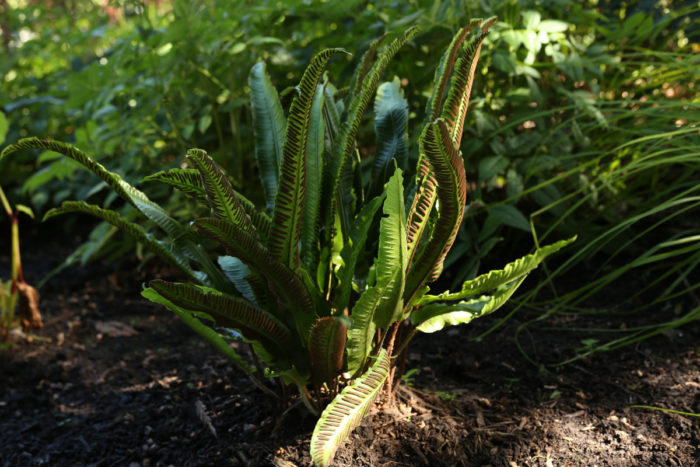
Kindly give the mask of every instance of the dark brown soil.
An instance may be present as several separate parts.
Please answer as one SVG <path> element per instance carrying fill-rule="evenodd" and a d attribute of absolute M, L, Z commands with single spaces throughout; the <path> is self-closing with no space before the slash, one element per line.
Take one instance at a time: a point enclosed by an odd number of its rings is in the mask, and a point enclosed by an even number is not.
<path fill-rule="evenodd" d="M 139 298 L 141 283 L 167 271 L 154 266 L 138 272 L 136 265 L 122 262 L 119 268 L 104 264 L 68 269 L 48 283 L 41 292 L 45 325 L 31 341 L 23 340 L 0 354 L 0 466 L 45 465 L 145 466 L 190 465 L 310 465 L 308 447 L 315 420 L 299 406 L 283 415 L 220 355 L 166 310 Z M 440 465 L 491 466 L 615 466 L 700 465 L 700 420 L 696 417 L 630 407 L 639 404 L 700 414 L 700 323 L 696 322 L 633 346 L 554 369 L 534 366 L 523 357 L 513 341 L 518 314 L 506 326 L 479 342 L 469 340 L 492 325 L 495 319 L 416 338 L 408 355 L 409 383 L 396 391 L 397 407 L 384 412 L 373 411 L 338 452 L 333 465 L 363 466 Z M 550 356 L 572 355 L 572 348 L 582 345 L 563 333 L 534 327 L 528 331 L 527 350 L 547 362 Z M 56 240 L 24 251 L 27 273 L 43 274 L 69 251 Z M 0 277 L 5 277 L 6 256 L 0 256 Z M 635 315 L 625 317 L 625 326 L 635 326 Z M 575 327 L 590 325 L 580 316 Z"/>

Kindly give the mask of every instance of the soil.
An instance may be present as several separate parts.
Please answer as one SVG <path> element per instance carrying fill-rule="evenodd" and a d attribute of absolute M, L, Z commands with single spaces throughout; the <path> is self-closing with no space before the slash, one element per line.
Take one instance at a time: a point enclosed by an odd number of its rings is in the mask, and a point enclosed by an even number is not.
<path fill-rule="evenodd" d="M 117 265 L 100 263 L 66 269 L 41 288 L 44 328 L 0 353 L 0 466 L 71 465 L 118 466 L 245 465 L 310 466 L 309 442 L 315 421 L 298 403 L 283 413 L 221 356 L 168 311 L 139 297 L 141 284 L 154 276 L 168 276 L 171 271 L 156 264 L 140 269 L 128 258 Z M 375 408 L 338 451 L 333 465 L 372 466 L 424 465 L 429 466 L 615 466 L 700 465 L 700 421 L 698 417 L 629 406 L 642 405 L 700 414 L 700 322 L 695 322 L 628 347 L 558 367 L 531 364 L 519 350 L 514 337 L 520 315 L 478 342 L 473 340 L 505 313 L 472 324 L 417 337 L 409 348 L 407 383 L 397 389 L 395 407 L 381 412 Z M 559 361 L 582 345 L 567 336 L 565 329 L 589 326 L 632 327 L 649 318 L 635 315 L 607 318 L 578 316 L 562 324 L 560 316 L 530 327 L 520 342 L 523 349 L 545 363 Z M 22 247 L 27 278 L 36 281 L 78 244 L 80 238 L 35 237 L 29 232 Z M 7 256 L 0 256 L 0 277 L 6 277 Z"/>

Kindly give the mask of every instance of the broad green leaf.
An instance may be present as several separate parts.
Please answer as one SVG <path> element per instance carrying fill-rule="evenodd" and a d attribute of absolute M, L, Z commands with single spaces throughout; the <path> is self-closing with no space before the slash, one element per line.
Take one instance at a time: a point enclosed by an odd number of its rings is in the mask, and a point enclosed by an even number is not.
<path fill-rule="evenodd" d="M 300 264 L 299 249 L 302 215 L 304 207 L 306 182 L 306 158 L 312 109 L 318 81 L 328 61 L 334 54 L 347 53 L 340 49 L 326 49 L 315 56 L 305 71 L 298 87 L 298 93 L 292 101 L 288 119 L 283 150 L 278 190 L 275 200 L 272 228 L 268 243 L 268 247 L 273 256 L 294 270 L 298 269 Z"/>
<path fill-rule="evenodd" d="M 401 169 L 397 168 L 393 176 L 387 183 L 385 189 L 387 193 L 383 208 L 383 215 L 380 226 L 379 250 L 375 266 L 377 285 L 384 283 L 388 284 L 384 289 L 384 298 L 374 315 L 375 325 L 385 330 L 394 322 L 400 318 L 403 308 L 402 300 L 407 264 L 406 224 L 403 190 L 403 179 Z"/>
<path fill-rule="evenodd" d="M 499 174 L 506 170 L 506 169 L 510 163 L 509 159 L 504 156 L 498 155 L 484 158 L 480 161 L 478 173 L 479 173 L 479 180 L 484 181 L 489 179 L 494 176 Z"/>
<path fill-rule="evenodd" d="M 394 81 L 382 83 L 378 88 L 374 106 L 376 143 L 373 168 L 367 197 L 372 198 L 378 195 L 394 170 L 395 165 L 405 171 L 408 158 L 408 141 L 407 126 L 409 113 L 407 102 L 404 98 L 397 77 Z"/>
<path fill-rule="evenodd" d="M 488 215 L 496 219 L 499 224 L 507 225 L 511 227 L 517 228 L 526 232 L 530 232 L 530 223 L 523 213 L 514 206 L 509 204 L 502 204 L 488 208 Z"/>
<path fill-rule="evenodd" d="M 474 319 L 493 312 L 500 308 L 512 295 L 526 278 L 523 276 L 515 281 L 500 287 L 490 296 L 483 296 L 477 299 L 467 301 L 454 304 L 432 304 L 418 309 L 411 314 L 411 322 L 420 332 L 429 333 L 438 331 L 449 325 L 467 324 Z"/>
<path fill-rule="evenodd" d="M 278 187 L 279 173 L 282 157 L 282 149 L 284 142 L 286 121 L 279 97 L 266 71 L 266 63 L 260 61 L 252 67 L 248 80 L 251 91 L 251 105 L 257 162 L 268 211 L 272 212 Z"/>
<path fill-rule="evenodd" d="M 543 247 L 538 249 L 533 253 L 525 256 L 506 265 L 503 269 L 491 271 L 466 282 L 462 285 L 462 290 L 456 293 L 446 292 L 436 296 L 426 295 L 419 303 L 420 306 L 437 301 L 450 301 L 461 300 L 487 292 L 519 279 L 534 269 L 548 256 L 575 241 L 576 237 L 572 237 Z"/>
<path fill-rule="evenodd" d="M 323 177 L 324 139 L 325 128 L 322 111 L 324 106 L 325 94 L 323 85 L 318 85 L 311 110 L 308 143 L 306 151 L 306 191 L 301 230 L 301 250 L 302 262 L 308 271 L 315 271 L 318 259 L 319 241 L 319 223 Z"/>
<path fill-rule="evenodd" d="M 337 274 L 338 280 L 338 285 L 336 291 L 336 305 L 339 312 L 343 312 L 347 308 L 349 304 L 353 278 L 358 259 L 364 252 L 365 244 L 377 210 L 381 207 L 386 195 L 384 192 L 377 197 L 366 203 L 356 217 L 350 230 L 349 241 L 344 245 L 340 254 L 342 261 Z"/>
<path fill-rule="evenodd" d="M 389 373 L 390 359 L 385 350 L 381 349 L 377 359 L 367 372 L 348 386 L 326 407 L 315 427 L 310 446 L 312 458 L 316 466 L 329 466 L 337 449 L 347 438 L 352 430 L 358 425 L 369 410 L 384 384 Z"/>
<path fill-rule="evenodd" d="M 546 19 L 539 22 L 537 26 L 537 31 L 542 31 L 546 33 L 565 32 L 568 28 L 569 24 L 565 22 L 557 20 Z"/>
<path fill-rule="evenodd" d="M 400 318 L 403 310 L 402 301 L 407 261 L 405 214 L 403 202 L 403 180 L 401 170 L 397 168 L 395 173 L 387 184 L 387 196 L 383 207 L 384 214 L 380 227 L 379 251 L 375 263 L 376 283 L 366 289 L 355 304 L 351 312 L 352 325 L 348 333 L 348 369 L 351 374 L 356 374 L 363 370 L 365 363 L 371 352 L 373 338 L 377 327 L 387 330 L 390 325 Z"/>
<path fill-rule="evenodd" d="M 247 279 L 252 273 L 248 266 L 238 258 L 231 256 L 218 256 L 218 263 L 227 278 L 233 283 L 235 287 L 242 296 L 253 304 L 257 304 L 257 300 L 253 291 Z"/>
<path fill-rule="evenodd" d="M 318 319 L 311 331 L 309 341 L 309 353 L 312 364 L 312 379 L 315 385 L 319 387 L 323 384 L 332 381 L 340 372 L 343 366 L 343 358 L 347 334 L 346 319 L 337 317 L 324 317 Z"/>
<path fill-rule="evenodd" d="M 541 19 L 541 15 L 538 11 L 532 10 L 527 10 L 522 12 L 523 20 L 523 24 L 526 29 L 531 30 L 536 29 L 539 24 Z"/>

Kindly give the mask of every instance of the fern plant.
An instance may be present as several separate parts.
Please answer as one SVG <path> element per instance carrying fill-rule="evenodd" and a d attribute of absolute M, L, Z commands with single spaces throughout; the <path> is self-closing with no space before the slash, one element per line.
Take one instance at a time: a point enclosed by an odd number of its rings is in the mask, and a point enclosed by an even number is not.
<path fill-rule="evenodd" d="M 113 224 L 183 272 L 186 282 L 150 281 L 142 296 L 167 307 L 249 374 L 254 384 L 273 397 L 280 398 L 265 379 L 276 378 L 296 387 L 310 412 L 321 414 L 310 444 L 315 464 L 329 465 L 337 448 L 367 412 L 383 389 L 388 393 L 396 376 L 397 359 L 416 332 L 434 332 L 495 311 L 513 294 L 528 273 L 547 256 L 566 245 L 570 240 L 549 245 L 500 269 L 465 282 L 460 291 L 431 295 L 427 284 L 438 278 L 463 217 L 467 191 L 465 169 L 459 147 L 481 45 L 493 20 L 475 20 L 456 34 L 436 70 L 434 87 L 419 141 L 419 159 L 416 174 L 406 176 L 408 107 L 396 82 L 379 83 L 384 70 L 401 47 L 417 33 L 412 28 L 382 47 L 387 37 L 374 41 L 357 68 L 346 92 L 338 92 L 321 77 L 330 58 L 345 51 L 331 48 L 314 56 L 294 93 L 287 117 L 262 62 L 254 66 L 249 77 L 258 163 L 266 204 L 260 209 L 233 188 L 226 176 L 203 150 L 187 151 L 188 167 L 155 173 L 145 180 L 166 183 L 209 206 L 212 215 L 183 225 L 141 192 L 73 146 L 38 138 L 24 139 L 2 151 L 2 158 L 23 149 L 40 148 L 56 151 L 87 167 L 163 232 L 157 234 L 109 209 L 71 200 L 45 214 L 47 218 L 69 212 L 86 212 Z M 369 179 L 363 177 L 355 137 L 373 97 L 378 147 Z M 233 340 L 247 342 L 267 368 L 263 376 L 228 344 Z"/>

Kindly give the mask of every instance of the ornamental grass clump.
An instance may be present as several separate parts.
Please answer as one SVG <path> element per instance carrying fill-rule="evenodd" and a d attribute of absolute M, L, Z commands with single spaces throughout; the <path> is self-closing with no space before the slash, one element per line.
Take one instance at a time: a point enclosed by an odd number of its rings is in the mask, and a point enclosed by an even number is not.
<path fill-rule="evenodd" d="M 401 47 L 417 33 L 413 28 L 384 45 L 386 36 L 374 42 L 363 57 L 346 92 L 336 92 L 332 84 L 321 81 L 327 62 L 344 50 L 327 48 L 313 58 L 296 88 L 287 117 L 262 62 L 254 66 L 249 77 L 258 163 L 266 205 L 260 209 L 235 189 L 207 152 L 193 148 L 186 155 L 187 168 L 172 169 L 147 176 L 146 181 L 166 183 L 208 206 L 212 215 L 182 224 L 144 194 L 73 146 L 45 139 L 28 138 L 3 150 L 2 158 L 23 149 L 40 148 L 59 152 L 92 170 L 161 231 L 153 233 L 116 212 L 83 202 L 68 201 L 47 213 L 46 218 L 69 212 L 88 212 L 116 226 L 183 272 L 184 282 L 151 280 L 142 295 L 168 308 L 250 375 L 251 380 L 271 397 L 282 399 L 267 379 L 279 379 L 287 386 L 295 387 L 308 410 L 320 416 L 311 441 L 311 453 L 316 465 L 329 465 L 336 450 L 384 390 L 388 394 L 397 375 L 397 359 L 416 332 L 435 332 L 446 326 L 465 323 L 499 309 L 543 258 L 565 246 L 570 239 L 546 246 L 504 267 L 465 282 L 459 291 L 430 295 L 428 284 L 438 279 L 463 217 L 467 193 L 465 169 L 459 146 L 481 45 L 495 19 L 473 21 L 456 34 L 436 70 L 433 92 L 419 139 L 419 158 L 415 174 L 407 174 L 408 106 L 396 81 L 379 84 L 384 70 Z M 370 176 L 363 177 L 363 165 L 357 156 L 356 135 L 373 97 L 377 149 Z M 265 367 L 264 375 L 231 347 L 232 340 L 248 343 Z"/>

